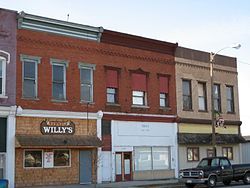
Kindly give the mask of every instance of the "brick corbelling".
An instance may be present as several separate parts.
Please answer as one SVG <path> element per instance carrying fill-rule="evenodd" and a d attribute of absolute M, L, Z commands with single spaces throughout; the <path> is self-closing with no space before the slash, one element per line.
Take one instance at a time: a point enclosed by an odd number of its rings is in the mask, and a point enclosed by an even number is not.
<path fill-rule="evenodd" d="M 209 70 L 210 70 L 210 67 L 202 66 L 198 65 L 194 65 L 178 62 L 176 60 L 176 65 L 185 67 L 189 67 L 201 69 L 206 70 L 204 69 Z M 225 70 L 218 68 L 214 68 L 213 70 L 218 72 L 222 72 L 234 74 L 238 74 L 237 71 L 233 71 L 227 70 L 223 69 Z"/>
<path fill-rule="evenodd" d="M 145 55 L 143 55 L 144 56 L 136 55 L 134 51 L 138 51 L 139 52 L 144 50 L 136 49 L 132 49 L 125 47 L 117 47 L 117 46 L 114 48 L 119 48 L 122 50 L 115 50 L 115 49 L 111 47 L 114 45 L 108 44 L 102 44 L 96 45 L 99 47 L 89 47 L 86 45 L 76 45 L 67 41 L 67 42 L 62 41 L 44 40 L 44 38 L 36 39 L 34 38 L 21 35 L 18 35 L 17 40 L 20 42 L 24 42 L 28 44 L 40 45 L 52 47 L 62 48 L 66 48 L 72 50 L 83 51 L 89 53 L 96 53 L 105 55 L 121 57 L 140 60 L 151 62 L 158 62 L 163 63 L 170 64 L 174 65 L 174 60 L 171 56 L 164 54 L 153 52 L 151 53 L 153 54 L 146 55 L 144 54 L 146 53 L 140 53 Z M 165 57 L 160 57 L 163 56 Z"/>

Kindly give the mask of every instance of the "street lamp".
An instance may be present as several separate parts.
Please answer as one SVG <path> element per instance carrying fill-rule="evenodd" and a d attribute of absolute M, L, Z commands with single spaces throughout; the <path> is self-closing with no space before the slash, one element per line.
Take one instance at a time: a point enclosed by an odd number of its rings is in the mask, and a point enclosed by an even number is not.
<path fill-rule="evenodd" d="M 214 92 L 213 88 L 214 82 L 213 74 L 214 68 L 214 59 L 217 54 L 223 50 L 230 48 L 238 49 L 242 46 L 239 44 L 233 44 L 235 45 L 228 46 L 223 48 L 219 50 L 215 53 L 211 52 L 210 55 L 210 71 L 211 87 L 211 117 L 212 133 L 212 142 L 213 152 L 213 156 L 216 156 L 216 143 L 215 126 L 215 121 L 216 119 L 214 111 Z"/>

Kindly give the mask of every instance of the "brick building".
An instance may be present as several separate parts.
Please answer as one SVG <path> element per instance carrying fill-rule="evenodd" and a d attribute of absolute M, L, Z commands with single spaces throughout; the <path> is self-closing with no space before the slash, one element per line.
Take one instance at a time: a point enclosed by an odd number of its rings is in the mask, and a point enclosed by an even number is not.
<path fill-rule="evenodd" d="M 181 47 L 178 47 L 176 51 L 175 62 L 176 60 L 176 83 L 177 103 L 178 125 L 179 162 L 179 168 L 186 168 L 195 166 L 201 158 L 213 155 L 212 145 L 211 106 L 211 87 L 210 74 L 209 53 Z M 229 57 L 227 56 L 217 55 L 214 64 L 214 104 L 215 108 L 214 113 L 216 113 L 216 119 L 223 118 L 224 120 L 224 126 L 219 126 L 215 127 L 217 155 L 228 157 L 232 163 L 240 163 L 240 143 L 244 141 L 243 137 L 241 136 L 240 127 L 241 123 L 240 119 L 239 110 L 238 82 L 237 75 L 237 65 L 236 58 Z"/>
<path fill-rule="evenodd" d="M 16 90 L 16 68 L 15 70 L 16 62 L 16 39 L 15 41 L 17 23 L 16 20 L 16 12 L 10 10 L 0 9 L 0 179 L 3 178 L 8 179 L 11 187 L 13 187 L 14 179 L 14 160 L 15 154 L 14 150 L 15 138 L 15 126 L 16 102 L 15 96 Z"/>
<path fill-rule="evenodd" d="M 102 114 L 99 107 L 101 101 L 97 100 L 102 78 L 97 76 L 100 71 L 98 63 L 100 62 L 99 49 L 99 41 L 102 28 L 86 26 L 28 14 L 21 12 L 18 16 L 17 43 L 17 62 L 16 69 L 17 73 L 16 94 L 16 102 L 21 110 L 16 119 L 16 144 L 15 183 L 16 187 L 39 185 L 90 183 L 98 181 L 100 166 L 97 166 L 97 157 L 99 153 L 101 144 L 101 122 Z"/>
<path fill-rule="evenodd" d="M 16 91 L 16 103 L 19 107 L 19 112 L 16 119 L 16 140 L 15 183 L 17 187 L 22 186 L 60 184 L 93 183 L 93 182 L 164 178 L 177 176 L 177 142 L 175 83 L 174 53 L 177 45 L 169 43 L 111 31 L 96 27 L 87 26 L 28 14 L 21 12 L 18 16 L 16 68 L 17 74 Z M 137 142 L 139 137 L 142 142 Z M 103 146 L 101 141 L 103 136 Z"/>
<path fill-rule="evenodd" d="M 104 143 L 102 148 L 103 164 L 103 181 L 113 181 L 157 179 L 176 177 L 178 169 L 177 162 L 177 142 L 176 137 L 177 129 L 175 121 L 176 117 L 175 78 L 174 55 L 177 44 L 173 44 L 155 40 L 107 30 L 103 31 L 101 39 L 101 43 L 105 44 L 105 49 L 109 51 L 108 59 L 103 59 L 105 63 L 104 70 L 106 77 L 104 85 L 103 92 L 107 91 L 107 98 L 104 102 L 102 132 L 102 136 Z"/>

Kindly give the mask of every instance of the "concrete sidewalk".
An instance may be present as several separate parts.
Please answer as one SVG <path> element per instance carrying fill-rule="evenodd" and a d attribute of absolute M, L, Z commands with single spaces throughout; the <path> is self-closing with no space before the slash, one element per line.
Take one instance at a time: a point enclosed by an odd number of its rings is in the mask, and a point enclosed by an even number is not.
<path fill-rule="evenodd" d="M 122 188 L 120 187 L 126 188 L 145 187 L 158 187 L 177 188 L 181 188 L 185 187 L 184 184 L 178 182 L 178 179 L 168 179 L 166 180 L 159 180 L 141 181 L 131 181 L 123 182 L 105 183 L 99 184 L 93 185 L 95 184 L 82 185 L 78 184 L 72 185 L 64 185 L 46 186 L 37 186 L 33 188 Z"/>

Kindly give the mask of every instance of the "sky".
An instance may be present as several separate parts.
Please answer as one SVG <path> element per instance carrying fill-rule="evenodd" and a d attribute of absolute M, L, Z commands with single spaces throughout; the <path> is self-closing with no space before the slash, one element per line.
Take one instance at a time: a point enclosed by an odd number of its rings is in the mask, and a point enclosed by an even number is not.
<path fill-rule="evenodd" d="M 250 0 L 208 0 L 204 1 L 198 0 L 0 0 L 0 7 L 4 8 L 51 18 L 73 22 L 97 27 L 101 26 L 107 29 L 160 40 L 175 43 L 177 42 L 180 46 L 208 52 L 214 52 L 238 42 L 243 46 L 238 50 L 228 48 L 220 52 L 220 54 L 238 58 L 237 59 L 240 108 L 240 117 L 242 122 L 241 131 L 243 135 L 250 135 L 250 114 L 248 114 L 250 103 L 250 73 Z M 69 13 L 69 18 L 66 17 Z"/>

